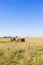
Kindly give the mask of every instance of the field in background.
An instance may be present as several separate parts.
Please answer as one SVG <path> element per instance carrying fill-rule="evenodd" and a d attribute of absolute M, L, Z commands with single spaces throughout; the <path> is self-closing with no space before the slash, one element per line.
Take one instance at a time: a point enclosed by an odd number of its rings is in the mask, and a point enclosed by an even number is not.
<path fill-rule="evenodd" d="M 16 41 L 11 42 L 11 38 L 0 38 L 0 65 L 43 65 L 43 38 L 26 38 L 26 41 L 24 42 L 14 42 Z"/>
<path fill-rule="evenodd" d="M 10 47 L 8 48 L 12 47 L 11 48 L 13 47 L 15 49 L 16 48 L 20 48 L 18 47 L 22 48 L 20 47 L 25 48 L 23 47 L 27 48 L 28 46 L 33 47 L 39 46 L 43 46 L 43 38 L 25 38 L 25 42 L 17 42 L 17 43 L 13 41 L 14 42 L 11 42 L 11 38 L 0 38 L 0 48 L 5 48 Z"/>

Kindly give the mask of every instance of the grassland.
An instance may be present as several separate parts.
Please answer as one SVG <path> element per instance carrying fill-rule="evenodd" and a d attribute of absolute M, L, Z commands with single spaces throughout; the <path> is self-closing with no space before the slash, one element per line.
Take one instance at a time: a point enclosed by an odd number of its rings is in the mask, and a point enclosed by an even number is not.
<path fill-rule="evenodd" d="M 10 38 L 0 38 L 0 65 L 43 65 L 43 38 L 26 38 L 26 41 L 24 42 L 15 42 L 14 40 L 12 43 Z"/>

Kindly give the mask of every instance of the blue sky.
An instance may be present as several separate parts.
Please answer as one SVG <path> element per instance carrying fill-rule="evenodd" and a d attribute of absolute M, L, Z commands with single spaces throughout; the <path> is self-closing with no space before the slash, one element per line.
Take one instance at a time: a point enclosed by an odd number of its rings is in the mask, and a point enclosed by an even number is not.
<path fill-rule="evenodd" d="M 16 36 L 26 37 L 24 36 L 29 37 L 27 36 L 32 37 L 43 37 L 43 0 L 0 0 L 0 36 L 15 36 L 18 35 Z"/>

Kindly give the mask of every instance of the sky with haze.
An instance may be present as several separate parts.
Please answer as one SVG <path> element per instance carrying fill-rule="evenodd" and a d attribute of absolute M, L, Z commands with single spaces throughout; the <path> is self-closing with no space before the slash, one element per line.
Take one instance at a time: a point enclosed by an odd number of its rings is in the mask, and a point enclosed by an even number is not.
<path fill-rule="evenodd" d="M 13 36 L 26 37 L 43 37 L 43 0 L 0 0 L 0 36 Z"/>

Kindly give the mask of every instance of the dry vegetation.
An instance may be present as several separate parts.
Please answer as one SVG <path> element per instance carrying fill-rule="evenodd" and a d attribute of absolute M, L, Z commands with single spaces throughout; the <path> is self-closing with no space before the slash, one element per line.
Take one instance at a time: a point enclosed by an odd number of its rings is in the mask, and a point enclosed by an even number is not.
<path fill-rule="evenodd" d="M 25 38 L 25 42 L 20 42 L 12 41 L 11 43 L 11 38 L 0 38 L 0 65 L 43 65 L 43 38 Z"/>

